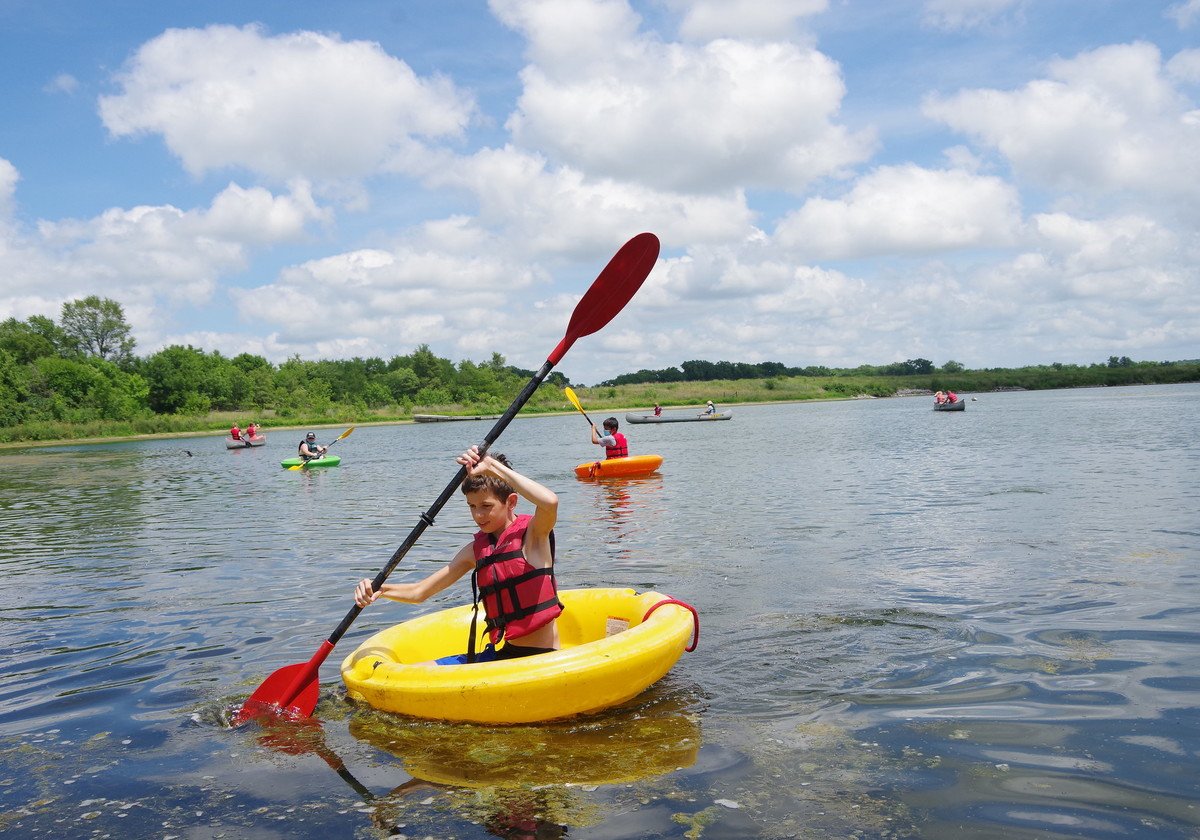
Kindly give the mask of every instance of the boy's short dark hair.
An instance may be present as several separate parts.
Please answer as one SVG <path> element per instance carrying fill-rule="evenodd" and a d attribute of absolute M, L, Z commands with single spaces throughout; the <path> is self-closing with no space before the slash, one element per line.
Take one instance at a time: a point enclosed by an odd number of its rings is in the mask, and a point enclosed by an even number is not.
<path fill-rule="evenodd" d="M 481 475 L 479 476 L 469 476 L 463 481 L 461 488 L 464 495 L 481 490 L 487 490 L 502 502 L 507 500 L 509 496 L 517 491 L 506 481 L 492 476 Z M 513 467 L 503 453 L 489 452 L 487 454 L 495 460 L 507 467 Z"/>
<path fill-rule="evenodd" d="M 602 424 L 605 429 L 609 429 L 610 428 L 614 430 L 618 428 L 618 420 L 614 417 L 610 417 L 605 419 Z"/>

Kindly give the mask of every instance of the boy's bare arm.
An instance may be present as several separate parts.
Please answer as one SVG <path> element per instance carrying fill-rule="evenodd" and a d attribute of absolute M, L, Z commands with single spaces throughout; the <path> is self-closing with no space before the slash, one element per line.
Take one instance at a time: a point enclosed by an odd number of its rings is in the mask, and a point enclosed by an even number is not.
<path fill-rule="evenodd" d="M 557 519 L 558 498 L 556 494 L 538 482 L 489 457 L 485 457 L 481 463 L 491 474 L 508 482 L 519 495 L 535 505 L 535 511 L 529 527 L 534 537 L 545 537 L 553 528 Z"/>
<path fill-rule="evenodd" d="M 519 495 L 534 504 L 536 509 L 529 527 L 535 537 L 546 537 L 553 528 L 557 518 L 558 497 L 555 493 L 537 482 L 508 467 L 487 455 L 480 457 L 477 446 L 473 446 L 456 459 L 459 463 L 467 467 L 470 475 L 488 474 L 508 482 Z"/>
<path fill-rule="evenodd" d="M 450 586 L 471 570 L 475 565 L 473 547 L 469 544 L 459 550 L 448 564 L 420 581 L 412 583 L 384 583 L 376 593 L 372 589 L 370 579 L 363 579 L 355 589 L 355 601 L 361 607 L 365 607 L 380 597 L 405 603 L 421 603 Z"/>

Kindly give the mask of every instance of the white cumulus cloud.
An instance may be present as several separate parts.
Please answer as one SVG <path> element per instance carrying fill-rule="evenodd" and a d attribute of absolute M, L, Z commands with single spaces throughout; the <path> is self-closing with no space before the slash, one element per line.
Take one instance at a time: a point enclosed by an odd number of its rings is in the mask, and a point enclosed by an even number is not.
<path fill-rule="evenodd" d="M 696 46 L 665 42 L 637 30 L 638 19 L 625 2 L 493 0 L 492 5 L 503 21 L 529 38 L 531 63 L 522 71 L 523 91 L 507 125 L 515 143 L 595 175 L 630 180 L 670 191 L 699 192 L 755 187 L 798 191 L 817 178 L 838 174 L 867 157 L 875 145 L 872 133 L 847 131 L 835 118 L 846 90 L 837 63 L 815 49 L 783 41 L 761 43 L 721 38 Z"/>
<path fill-rule="evenodd" d="M 1195 204 L 1195 182 L 1200 176 L 1200 125 L 1186 118 L 1192 107 L 1166 76 L 1158 49 L 1147 42 L 1105 47 L 1052 63 L 1048 78 L 1033 80 L 1018 90 L 974 89 L 946 97 L 930 96 L 925 105 L 925 113 L 1004 155 L 1019 175 L 1046 187 L 1094 195 L 1117 193 L 1172 195 Z"/>
<path fill-rule="evenodd" d="M 356 179 L 383 169 L 404 169 L 406 157 L 420 157 L 422 140 L 460 137 L 475 110 L 474 100 L 443 77 L 421 78 L 405 62 L 387 54 L 377 44 L 306 31 L 270 36 L 256 26 L 238 27 L 215 25 L 200 29 L 170 29 L 142 45 L 118 77 L 120 92 L 100 98 L 100 114 L 108 130 L 117 137 L 157 133 L 191 173 L 236 166 L 282 182 L 300 176 L 315 180 Z"/>
<path fill-rule="evenodd" d="M 859 179 L 845 196 L 839 199 L 813 198 L 779 222 L 775 235 L 781 247 L 808 258 L 851 258 L 894 253 L 931 253 L 1011 244 L 1020 228 L 1019 198 L 1014 188 L 997 177 L 979 175 L 959 170 L 931 170 L 912 165 L 881 167 Z"/>

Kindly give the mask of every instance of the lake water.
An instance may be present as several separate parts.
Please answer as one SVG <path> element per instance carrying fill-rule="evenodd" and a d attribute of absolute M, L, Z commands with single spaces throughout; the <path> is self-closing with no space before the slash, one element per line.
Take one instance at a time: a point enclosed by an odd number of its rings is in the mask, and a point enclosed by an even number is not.
<path fill-rule="evenodd" d="M 359 428 L 335 447 L 342 466 L 308 473 L 281 470 L 301 433 L 269 430 L 266 447 L 226 452 L 220 437 L 10 450 L 0 460 L 0 834 L 25 837 L 796 838 L 1195 838 L 1200 835 L 1200 459 L 1200 385 L 972 394 L 965 413 L 934 413 L 927 397 L 738 407 L 731 422 L 625 426 L 633 452 L 664 455 L 661 473 L 638 481 L 592 483 L 574 479 L 572 467 L 597 455 L 579 414 L 515 420 L 494 448 L 561 495 L 558 574 L 562 587 L 626 586 L 660 591 L 694 604 L 701 616 L 700 643 L 659 684 L 627 706 L 568 723 L 507 728 L 453 725 L 400 718 L 347 702 L 336 665 L 366 636 L 400 620 L 470 600 L 465 580 L 420 608 L 385 602 L 364 611 L 322 669 L 322 698 L 312 724 L 228 727 L 228 716 L 276 667 L 307 660 L 349 609 L 354 581 L 377 573 L 455 472 L 452 456 L 487 433 L 491 421 Z M 393 575 L 393 581 L 426 575 L 471 537 L 467 507 L 455 496 Z"/>

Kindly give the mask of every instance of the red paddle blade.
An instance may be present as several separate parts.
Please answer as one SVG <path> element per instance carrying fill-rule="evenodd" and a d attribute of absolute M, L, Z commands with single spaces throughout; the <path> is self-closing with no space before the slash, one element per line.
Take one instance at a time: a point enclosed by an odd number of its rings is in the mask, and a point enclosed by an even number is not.
<path fill-rule="evenodd" d="M 656 263 L 660 248 L 659 239 L 653 233 L 643 232 L 630 239 L 612 258 L 576 306 L 563 339 L 547 359 L 552 365 L 557 364 L 576 339 L 594 333 L 603 327 L 619 313 L 641 286 Z"/>
<path fill-rule="evenodd" d="M 319 692 L 318 672 L 310 667 L 310 663 L 299 663 L 280 668 L 267 678 L 245 702 L 233 721 L 235 727 L 258 717 L 274 717 L 283 716 L 295 719 L 310 717 L 317 704 Z M 298 690 L 292 687 L 298 683 Z"/>
<path fill-rule="evenodd" d="M 319 698 L 319 667 L 334 647 L 327 639 L 308 662 L 284 666 L 269 676 L 247 700 L 234 718 L 234 725 L 240 725 L 255 717 L 282 715 L 294 719 L 310 717 L 316 706 Z"/>

